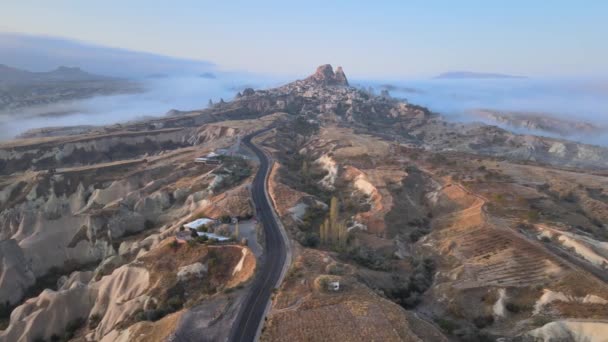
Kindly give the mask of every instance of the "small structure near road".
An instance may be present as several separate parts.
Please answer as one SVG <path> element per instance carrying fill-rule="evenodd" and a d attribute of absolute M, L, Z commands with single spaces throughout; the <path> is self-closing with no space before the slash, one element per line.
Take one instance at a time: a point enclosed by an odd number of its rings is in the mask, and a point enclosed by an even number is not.
<path fill-rule="evenodd" d="M 184 225 L 185 228 L 192 230 L 199 230 L 199 228 L 212 226 L 216 224 L 216 221 L 212 219 L 208 218 L 200 218 L 195 220 Z"/>
<path fill-rule="evenodd" d="M 330 281 L 327 286 L 328 290 L 336 292 L 340 290 L 340 282 L 338 281 Z"/>
<path fill-rule="evenodd" d="M 196 235 L 200 237 L 204 236 L 209 240 L 213 239 L 219 242 L 225 242 L 231 240 L 231 238 L 208 232 L 207 229 L 211 228 L 217 224 L 217 221 L 209 218 L 200 218 L 195 220 L 184 225 L 184 227 L 190 230 L 191 237 Z"/>

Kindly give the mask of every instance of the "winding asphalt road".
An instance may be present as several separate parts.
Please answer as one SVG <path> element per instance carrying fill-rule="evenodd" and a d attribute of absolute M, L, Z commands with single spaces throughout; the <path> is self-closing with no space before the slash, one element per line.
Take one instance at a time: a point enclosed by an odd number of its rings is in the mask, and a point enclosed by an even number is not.
<path fill-rule="evenodd" d="M 260 166 L 252 184 L 252 197 L 257 213 L 258 220 L 262 223 L 265 232 L 264 261 L 259 266 L 256 276 L 244 301 L 241 305 L 236 319 L 231 331 L 229 340 L 235 342 L 245 342 L 254 341 L 261 325 L 264 320 L 267 308 L 273 291 L 278 285 L 287 256 L 286 245 L 274 215 L 272 207 L 266 192 L 266 186 L 271 164 L 267 155 L 250 140 L 265 130 L 247 135 L 242 142 L 256 154 L 260 162 Z"/>

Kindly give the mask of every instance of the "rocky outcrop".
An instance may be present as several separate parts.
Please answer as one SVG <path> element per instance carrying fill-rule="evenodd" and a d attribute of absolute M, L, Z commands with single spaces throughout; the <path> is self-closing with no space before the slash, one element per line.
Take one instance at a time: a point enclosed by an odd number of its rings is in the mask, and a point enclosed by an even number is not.
<path fill-rule="evenodd" d="M 60 291 L 45 290 L 37 297 L 27 301 L 12 312 L 9 327 L 0 333 L 0 341 L 4 342 L 13 341 L 33 341 L 39 338 L 48 338 L 54 335 L 60 336 L 64 332 L 67 325 L 78 320 L 85 319 L 88 315 L 95 299 L 89 289 L 81 283 L 75 283 L 69 289 Z"/>
<path fill-rule="evenodd" d="M 38 338 L 47 339 L 54 335 L 61 336 L 65 332 L 65 327 L 79 321 L 83 322 L 90 316 L 97 316 L 100 322 L 91 337 L 95 340 L 99 340 L 106 334 L 113 329 L 115 325 L 130 316 L 137 310 L 142 308 L 148 296 L 142 296 L 149 286 L 149 272 L 142 267 L 123 266 L 114 271 L 111 276 L 104 277 L 99 281 L 86 285 L 78 280 L 87 280 L 91 274 L 77 273 L 65 280 L 59 291 L 45 290 L 37 297 L 28 300 L 12 312 L 9 327 L 0 334 L 0 341 L 32 341 Z"/>
<path fill-rule="evenodd" d="M 334 72 L 332 66 L 328 64 L 319 66 L 314 74 L 305 79 L 305 81 L 311 83 L 320 85 L 341 86 L 347 86 L 349 85 L 346 77 L 341 67 L 338 67 L 335 73 Z"/>
<path fill-rule="evenodd" d="M 0 303 L 6 303 L 15 304 L 22 298 L 26 290 L 35 283 L 35 278 L 33 273 L 23 254 L 23 252 L 14 239 L 0 241 L 0 268 L 2 272 L 0 274 Z"/>
<path fill-rule="evenodd" d="M 348 86 L 349 84 L 345 74 L 341 66 L 340 66 L 336 69 L 334 77 L 335 80 L 338 84 Z"/>

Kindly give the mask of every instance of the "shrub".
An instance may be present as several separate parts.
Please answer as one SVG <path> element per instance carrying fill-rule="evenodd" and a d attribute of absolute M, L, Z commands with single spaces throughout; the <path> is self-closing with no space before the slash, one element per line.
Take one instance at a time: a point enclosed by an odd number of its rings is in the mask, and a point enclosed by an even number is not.
<path fill-rule="evenodd" d="M 493 324 L 494 320 L 493 316 L 489 315 L 485 315 L 487 316 L 479 316 L 475 318 L 474 318 L 473 322 L 476 327 L 480 329 L 482 329 Z"/>
<path fill-rule="evenodd" d="M 437 325 L 448 334 L 452 334 L 453 332 L 459 328 L 459 325 L 455 322 L 451 320 L 442 318 L 435 318 L 434 320 Z"/>
<path fill-rule="evenodd" d="M 532 222 L 536 222 L 538 221 L 540 217 L 540 213 L 536 210 L 529 210 L 526 215 L 528 220 Z"/>
<path fill-rule="evenodd" d="M 296 237 L 302 246 L 307 247 L 314 248 L 318 246 L 320 242 L 320 241 L 319 237 L 317 233 L 309 232 L 300 232 L 296 234 Z"/>
<path fill-rule="evenodd" d="M 89 317 L 88 328 L 91 329 L 91 330 L 96 328 L 100 322 L 102 318 L 99 314 L 95 313 Z"/>
<path fill-rule="evenodd" d="M 427 229 L 423 228 L 416 228 L 414 231 L 410 232 L 409 237 L 410 241 L 414 243 L 416 242 L 422 237 L 428 234 L 429 232 Z"/>
<path fill-rule="evenodd" d="M 511 302 L 507 302 L 509 303 L 506 303 L 505 307 L 508 311 L 516 314 L 522 311 L 523 308 L 516 304 Z"/>
<path fill-rule="evenodd" d="M 373 251 L 367 247 L 363 246 L 359 246 L 352 249 L 348 251 L 348 256 L 356 262 L 366 267 L 377 270 L 386 270 L 388 267 L 388 263 L 385 257 L 377 254 Z"/>
<path fill-rule="evenodd" d="M 145 229 L 148 230 L 154 228 L 155 224 L 153 221 L 149 220 L 145 220 L 144 225 Z"/>
<path fill-rule="evenodd" d="M 174 311 L 177 311 L 183 307 L 183 300 L 178 296 L 173 296 L 167 300 L 167 307 Z"/>

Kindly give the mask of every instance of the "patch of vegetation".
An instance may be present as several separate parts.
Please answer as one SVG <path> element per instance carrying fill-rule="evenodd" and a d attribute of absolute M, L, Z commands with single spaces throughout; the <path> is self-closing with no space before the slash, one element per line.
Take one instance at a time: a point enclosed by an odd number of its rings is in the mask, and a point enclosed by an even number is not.
<path fill-rule="evenodd" d="M 307 119 L 303 116 L 298 116 L 293 120 L 292 127 L 294 133 L 299 134 L 306 137 L 310 137 L 318 132 L 320 128 L 319 124 L 311 120 Z"/>
<path fill-rule="evenodd" d="M 159 304 L 157 308 L 141 311 L 136 314 L 136 320 L 141 321 L 157 321 L 170 314 L 178 311 L 182 309 L 184 304 L 183 296 L 176 295 L 171 297 L 166 301 L 160 304 Z"/>
<path fill-rule="evenodd" d="M 460 328 L 459 324 L 451 320 L 443 318 L 435 318 L 434 321 L 442 330 L 451 335 L 454 331 Z"/>
<path fill-rule="evenodd" d="M 102 316 L 96 313 L 89 317 L 88 326 L 88 328 L 92 330 L 96 328 L 99 324 L 102 318 Z"/>
<path fill-rule="evenodd" d="M 489 315 L 485 315 L 483 316 L 479 316 L 474 318 L 473 321 L 474 324 L 477 328 L 482 329 L 493 324 L 494 320 L 493 316 Z"/>
<path fill-rule="evenodd" d="M 86 319 L 82 318 L 78 318 L 69 322 L 65 328 L 65 332 L 61 335 L 57 334 L 53 334 L 50 338 L 50 342 L 66 342 L 71 340 L 74 338 L 77 331 L 85 325 Z M 45 341 L 43 337 L 38 337 L 33 340 L 36 341 Z"/>
<path fill-rule="evenodd" d="M 239 156 L 220 156 L 219 158 L 222 162 L 222 167 L 221 167 L 213 173 L 222 177 L 221 179 L 214 189 L 215 192 L 220 192 L 233 186 L 239 183 L 243 180 L 251 176 L 252 170 L 247 160 Z"/>
<path fill-rule="evenodd" d="M 374 252 L 373 250 L 365 246 L 358 246 L 347 251 L 346 256 L 357 263 L 368 268 L 376 270 L 389 270 L 389 260 L 384 256 Z"/>
<path fill-rule="evenodd" d="M 389 298 L 406 309 L 414 308 L 421 301 L 420 297 L 432 284 L 434 276 L 435 264 L 433 260 L 429 258 L 426 258 L 420 261 L 415 261 L 415 267 L 413 272 L 408 279 L 401 279 L 398 287 L 386 291 Z"/>
<path fill-rule="evenodd" d="M 411 242 L 414 243 L 424 236 L 430 233 L 431 230 L 430 225 L 429 217 L 425 217 L 423 218 L 418 218 L 413 220 L 407 223 L 414 229 L 408 235 Z"/>

